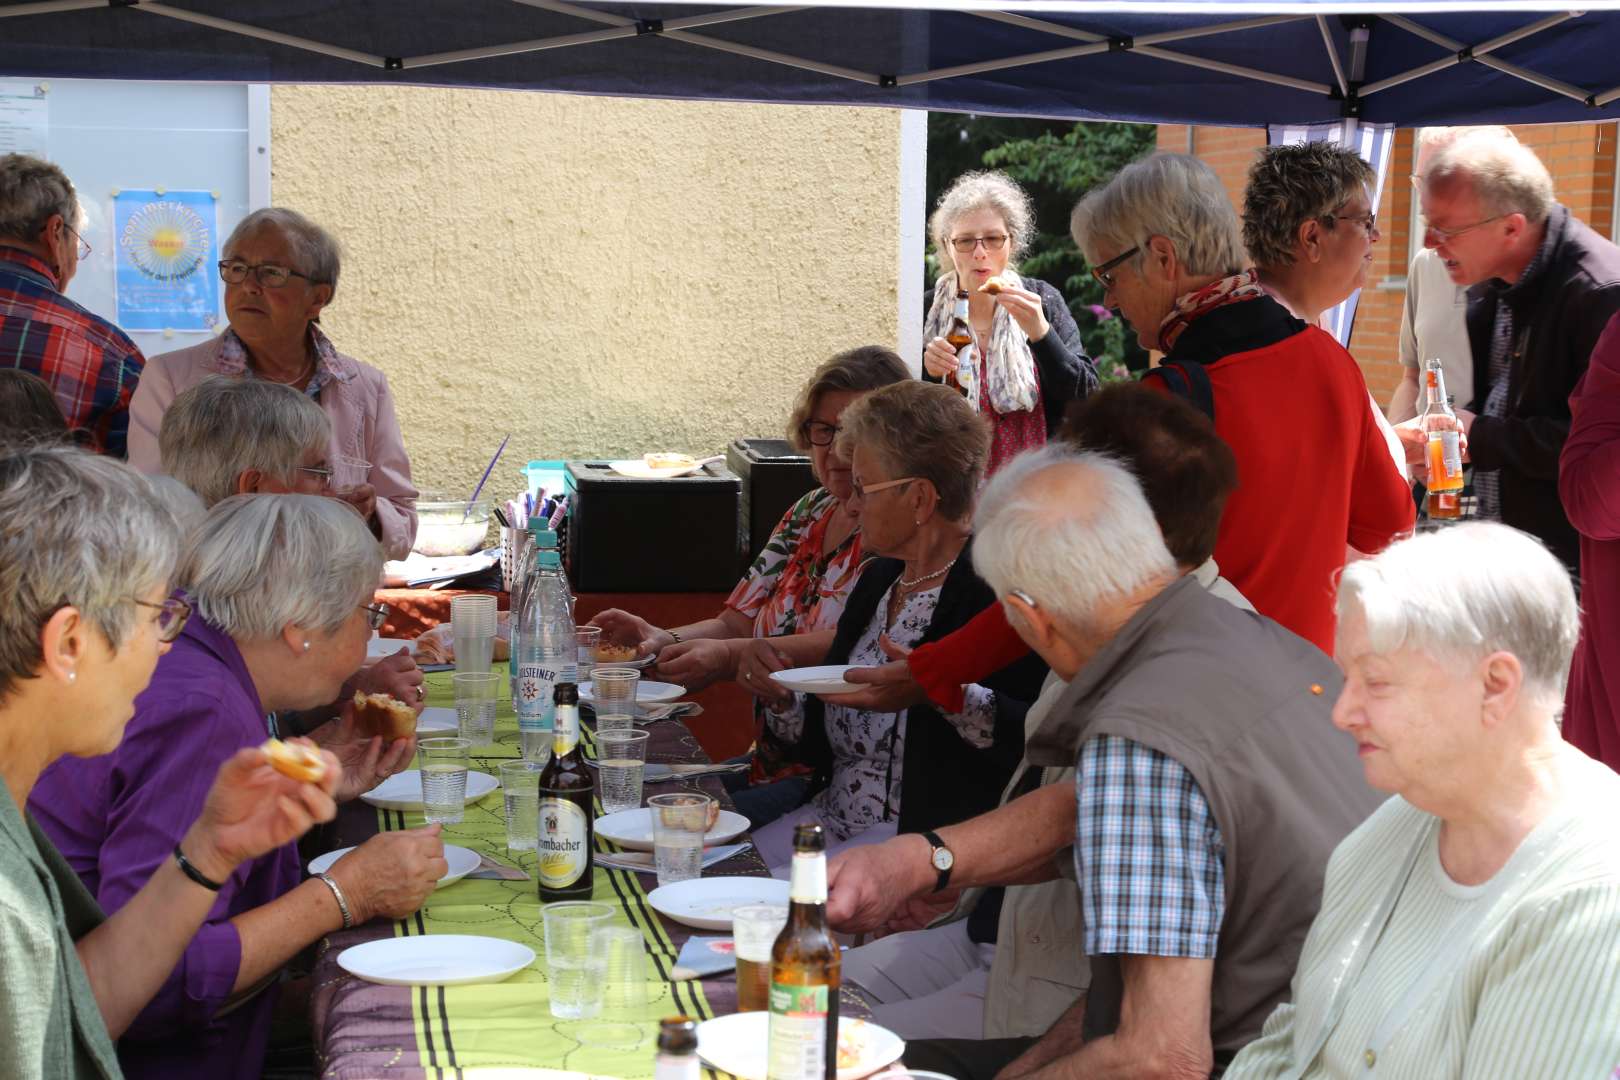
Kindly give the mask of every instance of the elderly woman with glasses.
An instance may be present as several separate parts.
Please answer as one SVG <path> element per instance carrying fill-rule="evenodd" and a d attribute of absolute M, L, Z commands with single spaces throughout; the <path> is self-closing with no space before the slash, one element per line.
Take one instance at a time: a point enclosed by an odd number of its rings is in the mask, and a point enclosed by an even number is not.
<path fill-rule="evenodd" d="M 98 758 L 61 760 L 40 775 L 28 807 L 104 911 L 118 913 L 172 854 L 203 805 L 207 777 L 240 751 L 278 734 L 272 713 L 328 703 L 363 658 L 376 612 L 369 606 L 382 559 L 377 543 L 354 513 L 334 500 L 300 495 L 235 496 L 214 506 L 193 534 L 175 579 L 195 612 L 158 665 L 117 750 Z M 318 876 L 305 879 L 297 846 L 287 843 L 222 874 L 196 868 L 216 903 L 153 1000 L 131 1024 L 118 1049 L 127 1076 L 257 1076 L 267 1044 L 281 970 L 299 952 L 332 931 L 379 917 L 402 918 L 415 912 L 447 868 L 438 827 L 375 835 Z M 371 768 L 347 769 L 332 795 L 340 801 L 354 798 L 383 779 L 373 755 Z"/>
<path fill-rule="evenodd" d="M 1000 172 L 972 172 L 959 177 L 941 197 L 929 222 L 941 273 L 925 323 L 924 377 L 934 381 L 957 372 L 961 359 L 946 335 L 951 326 L 958 291 L 967 291 L 974 383 L 966 390 L 972 406 L 993 421 L 987 473 L 992 474 L 1021 450 L 1043 445 L 1060 424 L 1068 403 L 1091 392 L 1098 384 L 1095 368 L 1084 352 L 1077 326 L 1062 295 L 1051 284 L 1018 274 L 1014 266 L 1036 232 L 1032 200 L 1011 178 Z"/>
<path fill-rule="evenodd" d="M 1210 417 L 1238 460 L 1239 485 L 1227 501 L 1214 554 L 1223 574 L 1258 610 L 1327 652 L 1333 646 L 1333 581 L 1346 562 L 1347 544 L 1363 552 L 1377 552 L 1413 526 L 1416 505 L 1380 428 L 1357 362 L 1330 335 L 1298 318 L 1268 293 L 1254 270 L 1247 268 L 1236 215 L 1218 177 L 1209 166 L 1189 155 L 1155 154 L 1131 164 L 1080 200 L 1071 217 L 1072 236 L 1106 290 L 1104 302 L 1121 313 L 1144 348 L 1165 352 L 1164 362 L 1144 377 L 1148 384 L 1189 399 Z"/>
<path fill-rule="evenodd" d="M 865 564 L 840 616 L 826 663 L 879 665 L 960 628 L 992 602 L 993 594 L 972 568 L 970 541 L 972 514 L 990 445 L 989 424 L 951 389 L 910 380 L 871 393 L 845 411 L 836 450 L 851 464 L 852 499 L 867 556 L 880 556 Z M 795 824 L 817 820 L 828 830 L 831 847 L 870 842 L 961 821 L 994 807 L 1023 751 L 1024 719 L 1048 669 L 1038 658 L 1030 655 L 979 684 L 965 687 L 962 708 L 950 714 L 927 703 L 894 713 L 826 703 L 814 696 L 794 695 L 772 709 L 768 722 L 777 739 L 792 746 L 814 771 L 810 802 L 753 834 L 765 864 L 786 870 Z"/>
<path fill-rule="evenodd" d="M 1569 576 L 1557 559 L 1532 537 L 1498 524 L 1468 523 L 1417 537 L 1345 569 L 1339 592 L 1338 661 L 1346 677 L 1333 713 L 1334 724 L 1355 739 L 1367 782 L 1393 796 L 1337 846 L 1327 866 L 1319 911 L 1306 937 L 1292 982 L 1292 1001 L 1275 1008 L 1259 1038 L 1235 1056 L 1226 1080 L 1376 1076 L 1398 1080 L 1443 1077 L 1610 1077 L 1620 1059 L 1620 866 L 1620 777 L 1562 740 L 1558 727 L 1566 678 L 1579 630 L 1579 612 Z"/>
<path fill-rule="evenodd" d="M 635 645 L 642 654 L 658 654 L 658 675 L 690 689 L 725 678 L 735 678 L 755 695 L 781 696 L 767 674 L 785 667 L 817 663 L 832 640 L 832 631 L 864 559 L 856 515 L 848 503 L 852 492 L 850 463 L 838 453 L 835 441 L 845 409 L 873 390 L 911 379 L 901 359 L 889 349 L 865 345 L 839 354 L 822 363 L 803 387 L 788 424 L 788 437 L 797 448 L 810 454 L 813 473 L 821 484 L 791 506 L 716 618 L 671 629 L 656 628 L 639 617 L 617 609 L 606 610 L 592 620 L 610 640 Z M 773 791 L 736 792 L 738 805 L 758 826 L 803 799 L 805 781 L 801 778 Z M 756 750 L 751 778 L 759 785 L 797 772 L 764 726 L 764 705 L 756 702 Z"/>
<path fill-rule="evenodd" d="M 172 819 L 164 848 L 126 892 L 119 912 L 109 919 L 29 813 L 19 813 L 36 792 L 41 773 L 60 760 L 81 764 L 117 750 L 141 690 L 186 624 L 189 607 L 169 594 L 181 534 L 143 477 L 121 464 L 67 448 L 30 448 L 0 453 L 0 590 L 8 599 L 0 610 L 0 956 L 5 957 L 4 992 L 0 994 L 0 1076 L 119 1076 L 113 1044 L 160 989 L 218 899 L 210 883 L 232 878 L 258 857 L 292 843 L 315 822 L 331 820 L 341 768 L 327 755 L 327 775 L 319 782 L 295 781 L 274 770 L 258 746 L 211 755 L 206 766 L 190 754 L 194 745 L 178 739 L 169 755 L 184 762 L 189 811 Z M 100 790 L 71 792 L 72 800 L 104 797 Z"/>
<path fill-rule="evenodd" d="M 322 227 L 289 208 L 267 208 L 247 215 L 226 240 L 219 272 L 224 283 L 228 331 L 201 344 L 155 357 L 148 362 L 130 405 L 129 451 L 131 464 L 149 473 L 160 468 L 159 431 L 164 414 L 178 394 L 213 374 L 257 379 L 289 386 L 313 399 L 329 417 L 331 427 L 326 466 L 333 471 L 331 492 L 355 505 L 391 560 L 407 556 L 416 534 L 415 490 L 388 380 L 380 370 L 339 352 L 319 327 L 320 314 L 332 301 L 339 276 L 340 254 L 336 240 Z"/>

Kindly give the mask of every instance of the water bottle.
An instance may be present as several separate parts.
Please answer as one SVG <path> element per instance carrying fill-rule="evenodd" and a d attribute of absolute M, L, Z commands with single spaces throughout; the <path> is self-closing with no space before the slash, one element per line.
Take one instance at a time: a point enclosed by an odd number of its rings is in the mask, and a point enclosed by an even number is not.
<path fill-rule="evenodd" d="M 546 518 L 531 515 L 525 535 L 522 558 L 516 584 L 509 594 L 510 621 L 509 626 L 509 690 L 514 714 L 518 711 L 519 696 L 518 664 L 520 623 L 519 614 L 522 610 L 529 586 L 535 577 L 536 565 L 540 551 L 556 546 L 555 534 L 548 529 Z"/>
<path fill-rule="evenodd" d="M 560 557 L 555 550 L 542 548 L 537 555 L 514 627 L 512 654 L 516 663 L 516 706 L 523 757 L 528 760 L 543 760 L 549 752 L 554 712 L 553 691 L 558 682 L 574 682 L 577 660 L 576 633 L 570 610 L 568 584 L 562 572 Z"/>

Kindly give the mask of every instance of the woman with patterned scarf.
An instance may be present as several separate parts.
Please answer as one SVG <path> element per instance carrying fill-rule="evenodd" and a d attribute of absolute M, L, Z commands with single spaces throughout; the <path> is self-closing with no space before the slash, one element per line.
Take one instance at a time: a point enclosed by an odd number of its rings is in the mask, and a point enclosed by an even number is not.
<path fill-rule="evenodd" d="M 1058 426 L 1069 403 L 1090 393 L 1099 384 L 1094 366 L 1085 354 L 1074 319 L 1059 291 L 1046 282 L 1019 275 L 1012 267 L 1034 232 L 1034 213 L 1029 197 L 1014 181 L 1000 172 L 972 172 L 959 177 L 940 198 L 929 224 L 942 270 L 925 323 L 924 378 L 935 382 L 958 369 L 958 353 L 943 337 L 951 325 L 957 291 L 967 290 L 976 373 L 973 406 L 992 420 L 993 433 L 987 476 L 1023 450 L 1041 446 Z"/>

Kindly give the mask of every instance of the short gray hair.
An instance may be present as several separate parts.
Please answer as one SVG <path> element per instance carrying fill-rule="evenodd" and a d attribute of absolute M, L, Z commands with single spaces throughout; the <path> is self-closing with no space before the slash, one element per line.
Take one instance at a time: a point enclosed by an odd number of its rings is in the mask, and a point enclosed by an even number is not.
<path fill-rule="evenodd" d="M 1579 633 L 1579 610 L 1568 571 L 1539 541 L 1525 533 L 1497 523 L 1465 523 L 1418 535 L 1393 545 L 1375 557 L 1351 563 L 1342 572 L 1337 599 L 1340 620 L 1357 613 L 1365 620 L 1370 648 L 1381 654 L 1408 648 L 1472 664 L 1497 651 L 1511 652 L 1524 667 L 1527 687 L 1553 709 L 1562 705 L 1570 663 Z"/>
<path fill-rule="evenodd" d="M 974 568 L 1000 598 L 1015 590 L 1024 592 L 1049 613 L 1078 628 L 1092 627 L 1101 603 L 1131 595 L 1157 578 L 1172 578 L 1179 572 L 1143 490 L 1129 468 L 1107 455 L 1054 443 L 1014 458 L 993 477 L 982 493 L 975 522 Z M 1066 480 L 1083 489 L 1083 497 L 1055 497 L 1051 482 Z"/>
<path fill-rule="evenodd" d="M 179 480 L 171 476 L 158 474 L 145 477 L 153 489 L 154 496 L 169 510 L 182 534 L 187 534 L 206 517 L 207 507 L 196 493 Z"/>
<path fill-rule="evenodd" d="M 1422 181 L 1426 189 L 1461 181 L 1470 185 L 1480 201 L 1484 214 L 1492 216 L 1520 212 L 1532 223 L 1539 224 L 1546 220 L 1556 202 L 1553 182 L 1545 165 L 1535 153 L 1516 139 L 1505 139 L 1489 127 L 1470 131 L 1446 145 L 1437 146 L 1428 162 Z"/>
<path fill-rule="evenodd" d="M 1219 178 L 1209 166 L 1197 158 L 1186 154 L 1155 153 L 1124 166 L 1108 183 L 1087 193 L 1075 207 L 1070 220 L 1071 235 L 1087 260 L 1094 263 L 1104 246 L 1124 251 L 1134 246 L 1140 250 L 1131 263 L 1139 267 L 1151 236 L 1165 236 L 1173 245 L 1180 261 L 1191 275 L 1232 275 L 1246 266 L 1237 215 Z"/>
<path fill-rule="evenodd" d="M 209 507 L 236 492 L 241 473 L 253 468 L 290 486 L 295 472 L 311 453 L 326 451 L 331 439 L 330 420 L 311 398 L 287 386 L 254 378 L 215 375 L 178 394 L 164 414 L 158 435 L 162 469 L 194 491 Z"/>
<path fill-rule="evenodd" d="M 72 228 L 82 228 L 83 214 L 74 186 L 61 168 L 54 164 L 28 155 L 14 153 L 0 156 L 0 236 L 33 242 L 50 217 L 59 213 Z"/>
<path fill-rule="evenodd" d="M 998 171 L 974 171 L 959 176 L 940 197 L 929 222 L 930 233 L 940 261 L 941 269 L 950 272 L 954 267 L 949 241 L 951 230 L 957 218 L 980 209 L 993 211 L 1003 219 L 1009 234 L 1009 264 L 1015 262 L 1027 249 L 1035 233 L 1035 215 L 1032 200 L 1020 185 L 1005 173 Z"/>
<path fill-rule="evenodd" d="M 168 587 L 179 554 L 180 530 L 145 478 L 124 464 L 69 447 L 31 447 L 0 455 L 0 597 L 0 701 L 10 695 L 20 680 L 34 678 L 43 660 L 40 629 L 58 609 L 71 605 L 103 633 L 116 651 L 133 629 L 140 608 L 130 601 Z"/>
<path fill-rule="evenodd" d="M 1366 190 L 1370 200 L 1378 178 L 1374 170 L 1354 149 L 1327 142 L 1310 142 L 1262 147 L 1249 171 L 1243 199 L 1242 237 L 1250 259 L 1259 267 L 1285 267 L 1293 264 L 1301 225 L 1316 219 L 1329 229 L 1337 229 L 1341 224 L 1334 214 L 1359 191 Z"/>
<path fill-rule="evenodd" d="M 200 616 L 239 642 L 272 639 L 290 624 L 314 632 L 332 633 L 348 619 L 358 605 L 368 603 L 379 583 L 383 565 L 381 546 L 354 509 L 336 499 L 305 495 L 247 495 L 228 498 L 214 506 L 192 535 L 190 548 L 179 568 L 176 582 L 190 594 Z"/>
<path fill-rule="evenodd" d="M 305 275 L 312 284 L 328 284 L 335 291 L 341 268 L 341 251 L 336 238 L 324 228 L 295 210 L 282 207 L 270 207 L 251 212 L 232 230 L 221 250 L 223 257 L 229 258 L 238 243 L 258 232 L 274 229 L 283 235 L 292 249 L 296 266 L 291 268 Z"/>
<path fill-rule="evenodd" d="M 962 520 L 972 511 L 975 493 L 986 467 L 991 440 L 991 427 L 960 394 L 944 385 L 909 379 L 872 391 L 849 406 L 842 414 L 836 448 L 842 456 L 851 457 L 856 446 L 865 446 L 882 461 L 892 478 L 913 477 L 927 480 L 935 487 L 940 515 L 949 520 Z"/>

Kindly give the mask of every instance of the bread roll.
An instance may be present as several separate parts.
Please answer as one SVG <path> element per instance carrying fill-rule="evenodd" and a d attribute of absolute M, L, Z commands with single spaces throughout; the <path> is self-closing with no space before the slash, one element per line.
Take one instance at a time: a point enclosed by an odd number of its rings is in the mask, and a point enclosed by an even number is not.
<path fill-rule="evenodd" d="M 353 700 L 355 718 L 358 728 L 366 735 L 381 735 L 388 739 L 406 738 L 415 734 L 417 719 L 416 714 L 410 706 L 386 694 L 365 694 L 357 691 Z"/>
<path fill-rule="evenodd" d="M 304 782 L 317 782 L 325 776 L 327 765 L 319 751 L 305 744 L 284 742 L 277 739 L 268 739 L 261 747 L 266 754 L 272 767 L 287 777 Z"/>

